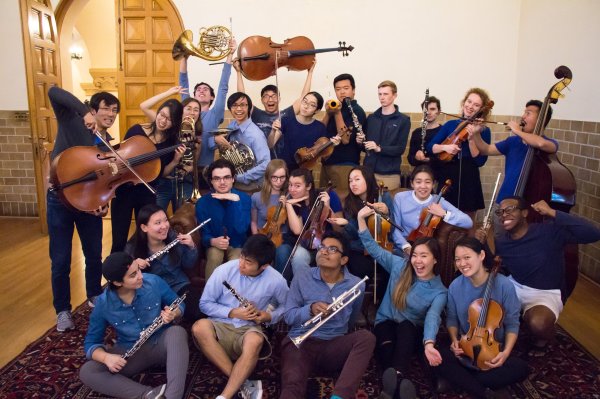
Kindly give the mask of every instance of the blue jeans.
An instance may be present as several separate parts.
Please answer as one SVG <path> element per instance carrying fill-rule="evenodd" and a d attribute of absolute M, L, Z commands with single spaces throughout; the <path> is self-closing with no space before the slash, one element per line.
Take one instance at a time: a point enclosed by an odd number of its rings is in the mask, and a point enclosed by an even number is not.
<path fill-rule="evenodd" d="M 166 212 L 170 203 L 171 203 L 173 214 L 178 209 L 179 205 L 177 198 L 177 184 L 176 179 L 171 179 L 162 177 L 157 180 L 158 183 L 156 188 L 157 196 L 156 203 L 163 208 Z M 184 180 L 182 190 L 183 191 L 178 194 L 183 195 L 184 200 L 191 197 L 193 186 L 191 182 Z"/>
<path fill-rule="evenodd" d="M 278 271 L 290 282 L 293 274 L 294 276 L 300 268 L 310 267 L 311 255 L 309 251 L 299 245 L 292 259 L 284 272 L 284 269 L 293 249 L 293 246 L 289 244 L 283 243 L 276 249 L 275 268 Z"/>
<path fill-rule="evenodd" d="M 47 218 L 49 238 L 49 253 L 51 261 L 51 279 L 53 294 L 53 304 L 57 313 L 67 310 L 71 310 L 70 279 L 72 244 L 74 229 L 76 225 L 85 258 L 85 269 L 86 291 L 88 298 L 99 295 L 101 291 L 102 259 L 102 218 L 83 212 L 72 210 L 66 207 L 54 192 L 47 191 Z"/>

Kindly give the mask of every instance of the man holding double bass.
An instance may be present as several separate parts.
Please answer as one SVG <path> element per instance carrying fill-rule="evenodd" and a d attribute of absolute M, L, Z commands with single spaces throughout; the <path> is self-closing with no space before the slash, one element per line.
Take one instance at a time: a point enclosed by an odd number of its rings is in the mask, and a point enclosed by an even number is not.
<path fill-rule="evenodd" d="M 47 218 L 49 238 L 49 253 L 51 261 L 51 279 L 53 294 L 53 304 L 57 314 L 57 331 L 62 332 L 75 328 L 71 315 L 70 276 L 73 231 L 76 225 L 86 262 L 85 272 L 88 303 L 92 307 L 96 296 L 101 293 L 101 282 L 102 264 L 101 260 L 102 240 L 102 216 L 106 214 L 108 207 L 103 207 L 93 212 L 82 212 L 68 207 L 60 200 L 56 191 L 50 188 L 47 194 Z M 66 149 L 76 146 L 97 146 L 103 152 L 108 150 L 92 132 L 97 131 L 108 141 L 113 140 L 107 131 L 113 124 L 120 109 L 120 101 L 109 92 L 100 92 L 93 95 L 87 105 L 83 103 L 70 93 L 58 87 L 53 87 L 47 92 L 58 123 L 58 129 L 53 151 L 50 156 L 51 162 Z"/>

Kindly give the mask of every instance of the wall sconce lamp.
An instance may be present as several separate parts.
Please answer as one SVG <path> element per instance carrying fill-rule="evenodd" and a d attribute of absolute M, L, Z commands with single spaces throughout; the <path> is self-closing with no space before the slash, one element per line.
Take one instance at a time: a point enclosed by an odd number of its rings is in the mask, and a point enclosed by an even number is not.
<path fill-rule="evenodd" d="M 81 48 L 81 47 L 75 45 L 70 47 L 70 55 L 72 60 L 81 60 L 83 57 L 82 52 L 83 54 L 83 50 Z"/>

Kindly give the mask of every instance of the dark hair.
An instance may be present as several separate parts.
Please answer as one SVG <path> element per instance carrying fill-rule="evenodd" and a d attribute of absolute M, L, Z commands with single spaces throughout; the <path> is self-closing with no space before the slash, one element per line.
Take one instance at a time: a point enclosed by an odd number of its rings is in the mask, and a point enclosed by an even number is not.
<path fill-rule="evenodd" d="M 454 248 L 454 254 L 457 247 L 464 247 L 468 248 L 472 250 L 479 255 L 483 251 L 486 256 L 482 263 L 485 269 L 489 270 L 491 265 L 490 264 L 491 258 L 490 253 L 486 249 L 482 243 L 474 237 L 464 236 L 457 241 Z"/>
<path fill-rule="evenodd" d="M 249 237 L 244 244 L 241 250 L 241 254 L 246 257 L 251 258 L 257 261 L 259 267 L 267 264 L 270 265 L 274 261 L 276 248 L 274 243 L 266 236 L 262 234 L 257 234 Z"/>
<path fill-rule="evenodd" d="M 414 168 L 409 178 L 411 183 L 412 183 L 417 174 L 421 173 L 425 173 L 429 174 L 434 181 L 436 180 L 434 171 L 433 170 L 430 166 L 426 164 L 422 164 Z"/>
<path fill-rule="evenodd" d="M 312 205 L 316 199 L 317 195 L 316 193 L 314 179 L 311 170 L 303 168 L 294 169 L 290 174 L 288 178 L 288 184 L 292 177 L 302 177 L 306 185 L 311 185 L 311 189 L 309 191 L 309 203 L 312 207 Z"/>
<path fill-rule="evenodd" d="M 233 104 L 241 98 L 245 98 L 247 100 L 248 104 L 248 112 L 249 114 L 253 106 L 250 98 L 246 93 L 240 92 L 236 92 L 232 94 L 228 98 L 227 102 L 227 106 L 230 111 L 231 111 Z"/>
<path fill-rule="evenodd" d="M 311 95 L 312 95 L 316 98 L 317 102 L 317 106 L 315 112 L 315 113 L 322 109 L 324 103 L 324 99 L 323 98 L 319 93 L 315 91 L 310 91 L 312 92 L 308 92 L 303 98 L 306 98 L 306 96 Z"/>
<path fill-rule="evenodd" d="M 342 256 L 348 256 L 348 253 L 350 249 L 350 243 L 347 237 L 342 233 L 335 231 L 331 230 L 324 233 L 322 237 L 321 242 L 328 238 L 335 239 L 339 241 L 342 247 L 341 249 L 342 253 Z"/>
<path fill-rule="evenodd" d="M 183 110 L 182 103 L 175 99 L 168 99 L 160 105 L 157 111 L 157 116 L 163 108 L 169 108 L 169 116 L 171 120 L 172 126 L 164 132 L 167 141 L 173 143 L 177 140 L 179 133 L 181 125 Z M 155 120 L 151 125 L 153 133 L 157 129 Z"/>
<path fill-rule="evenodd" d="M 439 99 L 437 97 L 433 96 L 429 96 L 428 101 L 428 103 L 436 103 L 439 111 L 440 110 L 441 112 L 441 103 Z M 421 110 L 426 102 L 424 100 L 421 104 Z"/>
<path fill-rule="evenodd" d="M 129 268 L 134 261 L 133 257 L 125 252 L 114 252 L 105 259 L 102 264 L 102 274 L 109 283 L 108 287 L 112 290 L 120 288 L 112 283 L 116 282 L 122 282 Z"/>
<path fill-rule="evenodd" d="M 268 85 L 267 85 L 262 88 L 260 93 L 261 97 L 261 99 L 265 92 L 270 91 L 272 91 L 278 95 L 278 90 L 277 86 L 270 84 Z"/>
<path fill-rule="evenodd" d="M 333 85 L 335 86 L 336 83 L 340 81 L 347 80 L 349 80 L 353 90 L 354 88 L 355 90 L 355 81 L 352 75 L 347 73 L 346 73 L 338 75 L 334 78 Z"/>
<path fill-rule="evenodd" d="M 370 168 L 366 166 L 358 166 L 352 168 L 349 173 L 347 179 L 349 180 L 351 173 L 356 170 L 360 171 L 366 183 L 366 201 L 373 203 L 373 202 L 377 202 L 378 196 L 378 186 L 374 174 Z M 348 195 L 344 201 L 344 217 L 349 218 L 356 219 L 358 212 L 364 207 L 363 202 L 360 197 L 354 194 L 349 189 Z"/>
<path fill-rule="evenodd" d="M 546 128 L 552 117 L 553 111 L 552 106 L 548 105 L 546 114 L 546 118 L 544 121 L 544 128 Z M 526 103 L 526 107 L 533 106 L 537 107 L 538 108 L 538 112 L 541 111 L 543 104 L 541 101 L 537 100 L 531 100 Z M 538 115 L 539 119 L 540 115 Z"/>
<path fill-rule="evenodd" d="M 517 205 L 519 210 L 525 210 L 529 209 L 529 202 L 522 197 L 518 196 L 508 196 L 504 198 L 501 202 L 505 200 L 516 200 L 518 204 Z"/>
<path fill-rule="evenodd" d="M 194 89 L 192 97 L 195 97 L 195 94 L 198 87 L 203 85 L 209 88 L 210 94 L 212 98 L 209 104 L 209 108 L 211 106 L 214 101 L 215 96 L 215 92 L 213 88 L 208 83 L 204 82 L 200 82 L 194 86 Z"/>
<path fill-rule="evenodd" d="M 395 307 L 401 310 L 406 308 L 406 299 L 414 281 L 414 273 L 412 265 L 412 257 L 417 246 L 424 245 L 428 248 L 436 262 L 433 270 L 434 274 L 438 275 L 439 263 L 438 263 L 441 259 L 441 252 L 439 244 L 436 238 L 430 237 L 421 237 L 416 240 L 412 246 L 405 268 L 402 271 L 394 287 L 392 294 L 392 302 Z"/>
<path fill-rule="evenodd" d="M 201 115 L 195 122 L 194 128 L 195 130 L 195 134 L 197 137 L 201 137 L 203 130 L 202 117 L 201 119 Z M 185 108 L 188 104 L 193 102 L 197 103 L 201 111 L 201 105 L 199 101 L 193 97 L 188 97 L 182 101 L 182 108 Z"/>
<path fill-rule="evenodd" d="M 236 173 L 235 167 L 233 163 L 228 160 L 223 158 L 219 158 L 213 162 L 209 165 L 206 173 L 206 177 L 208 181 L 212 181 L 212 174 L 215 169 L 225 168 L 229 168 L 233 177 L 235 177 Z"/>
<path fill-rule="evenodd" d="M 130 240 L 130 243 L 133 247 L 133 256 L 136 258 L 146 258 L 150 255 L 148 245 L 148 234 L 141 229 L 141 225 L 148 225 L 151 217 L 158 212 L 162 212 L 166 213 L 163 208 L 156 204 L 152 203 L 144 206 L 139 210 L 136 216 L 136 229 Z M 176 264 L 179 263 L 179 257 L 176 250 L 171 250 L 169 253 L 169 258 L 172 264 Z"/>
<path fill-rule="evenodd" d="M 117 97 L 110 93 L 103 91 L 94 94 L 87 103 L 88 106 L 93 109 L 97 112 L 99 108 L 102 101 L 104 101 L 105 105 L 108 106 L 115 104 L 117 105 L 117 113 L 120 112 L 120 102 Z"/>

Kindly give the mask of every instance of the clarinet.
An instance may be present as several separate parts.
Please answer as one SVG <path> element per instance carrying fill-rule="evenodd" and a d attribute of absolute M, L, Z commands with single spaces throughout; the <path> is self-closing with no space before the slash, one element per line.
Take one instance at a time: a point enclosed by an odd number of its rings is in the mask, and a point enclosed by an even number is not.
<path fill-rule="evenodd" d="M 169 243 L 165 247 L 151 255 L 151 256 L 145 259 L 148 263 L 158 258 L 164 254 L 169 252 L 174 246 L 180 242 L 180 239 L 177 238 Z M 192 234 L 194 232 L 202 227 L 206 224 L 211 221 L 211 218 L 208 218 L 208 219 L 204 221 L 196 227 L 188 232 L 186 235 Z"/>
<path fill-rule="evenodd" d="M 250 305 L 250 301 L 242 296 L 225 280 L 222 283 L 239 302 L 242 307 L 247 307 Z M 261 323 L 260 325 L 264 330 L 268 327 L 266 323 Z"/>
<path fill-rule="evenodd" d="M 357 133 L 357 135 L 362 135 L 366 140 L 366 136 L 363 131 L 361 124 L 359 123 L 357 115 L 355 113 L 351 104 L 351 99 L 348 97 L 344 97 L 344 101 L 347 105 L 351 114 L 354 127 Z M 372 151 L 373 150 L 370 150 L 364 149 L 368 156 Z M 363 141 L 363 145 L 364 147 L 364 143 Z"/>
<path fill-rule="evenodd" d="M 126 353 L 122 355 L 122 358 L 126 360 L 135 354 L 142 346 L 153 334 L 155 332 L 162 327 L 165 323 L 160 315 L 154 319 L 151 325 L 142 331 L 139 338 L 132 347 Z M 182 295 L 183 296 L 177 298 L 173 301 L 169 307 L 169 310 L 173 311 L 175 309 L 184 301 L 187 295 L 187 292 Z"/>
<path fill-rule="evenodd" d="M 427 87 L 425 94 L 425 99 L 423 105 L 423 117 L 421 133 L 421 150 L 425 155 L 425 150 L 424 146 L 426 133 L 427 121 L 427 112 L 429 97 L 429 90 Z"/>

